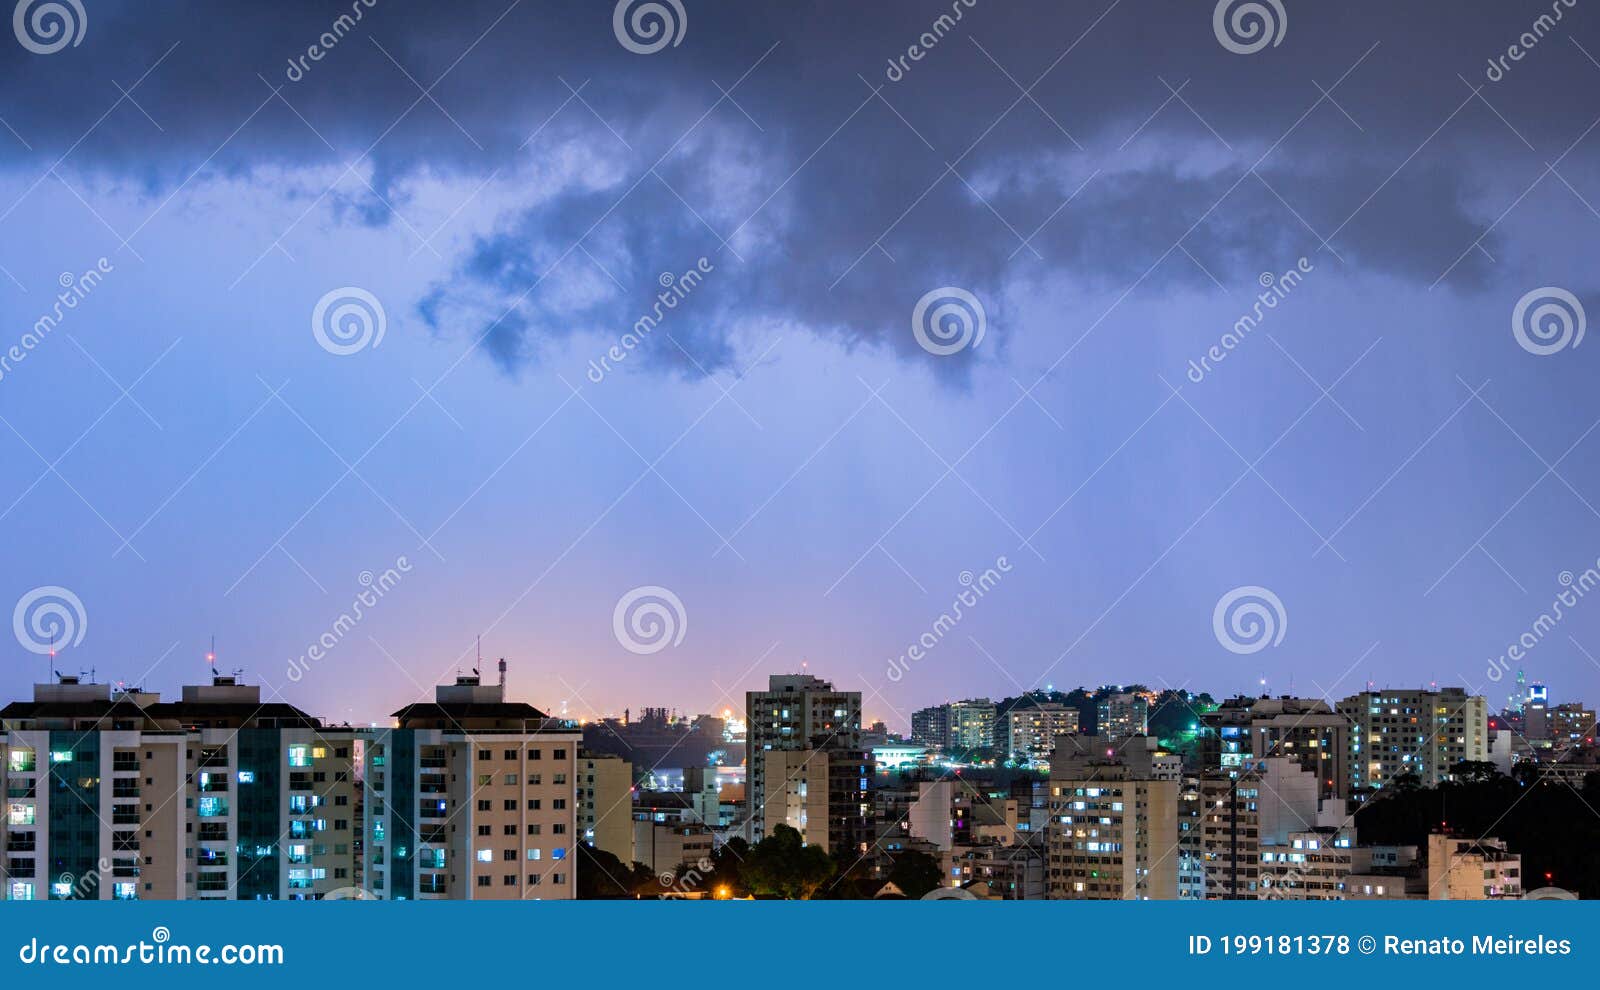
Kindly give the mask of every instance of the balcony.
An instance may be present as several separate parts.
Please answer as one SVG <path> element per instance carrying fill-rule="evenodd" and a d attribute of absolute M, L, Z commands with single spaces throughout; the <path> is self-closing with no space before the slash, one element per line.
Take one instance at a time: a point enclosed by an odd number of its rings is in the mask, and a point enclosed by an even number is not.
<path fill-rule="evenodd" d="M 446 802 L 441 800 L 423 801 L 419 803 L 418 818 L 442 818 L 447 817 Z"/>
<path fill-rule="evenodd" d="M 20 833 L 14 832 L 7 835 L 6 849 L 7 853 L 31 853 L 36 851 L 36 839 L 34 833 Z"/>
<path fill-rule="evenodd" d="M 119 754 L 114 756 L 112 768 L 114 772 L 138 772 L 140 769 L 140 762 L 136 756 L 125 757 Z"/>
<path fill-rule="evenodd" d="M 199 841 L 227 841 L 229 837 L 228 832 L 228 825 L 224 823 L 214 823 L 202 822 L 199 827 Z"/>
<path fill-rule="evenodd" d="M 5 793 L 8 799 L 31 799 L 36 797 L 36 784 L 32 781 L 9 784 Z"/>

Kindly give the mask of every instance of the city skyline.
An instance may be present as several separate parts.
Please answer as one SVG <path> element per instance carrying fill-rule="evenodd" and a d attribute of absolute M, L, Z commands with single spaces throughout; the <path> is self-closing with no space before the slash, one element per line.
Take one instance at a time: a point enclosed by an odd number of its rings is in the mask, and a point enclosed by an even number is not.
<path fill-rule="evenodd" d="M 53 667 L 160 689 L 204 681 L 214 635 L 218 665 L 331 720 L 379 720 L 484 658 L 508 657 L 515 696 L 588 716 L 649 704 L 719 713 L 774 670 L 810 669 L 862 694 L 867 715 L 907 729 L 909 712 L 941 700 L 1140 680 L 1152 688 L 1346 697 L 1364 686 L 1457 684 L 1498 704 L 1519 667 L 1569 699 L 1600 698 L 1600 605 L 1581 601 L 1600 554 L 1600 408 L 1584 329 L 1600 298 L 1588 251 L 1600 223 L 1600 27 L 1576 10 L 1537 28 L 1538 44 L 1505 57 L 1549 6 L 1461 10 L 1454 3 L 1293 5 L 1267 38 L 1229 33 L 1223 5 L 1165 2 L 872 4 L 843 31 L 815 5 L 777 14 L 691 2 L 667 39 L 629 34 L 625 5 L 354 3 L 93 6 L 70 38 L 6 38 L 0 62 L 0 442 L 1 610 L 14 609 L 0 696 L 20 698 Z"/>

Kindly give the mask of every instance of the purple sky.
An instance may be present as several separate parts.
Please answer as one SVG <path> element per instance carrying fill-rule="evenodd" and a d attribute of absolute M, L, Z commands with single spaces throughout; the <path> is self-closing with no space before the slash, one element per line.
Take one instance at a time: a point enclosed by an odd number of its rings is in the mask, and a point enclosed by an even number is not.
<path fill-rule="evenodd" d="M 579 717 L 651 705 L 721 711 L 772 672 L 808 668 L 867 695 L 867 715 L 904 728 L 911 709 L 950 698 L 1135 680 L 1223 694 L 1258 688 L 1343 697 L 1366 684 L 1454 683 L 1503 699 L 1489 666 L 1527 633 L 1526 669 L 1560 700 L 1600 700 L 1600 597 L 1535 625 L 1600 556 L 1598 345 L 1573 346 L 1535 301 L 1513 322 L 1525 296 L 1598 312 L 1600 21 L 1572 7 L 1515 60 L 1489 68 L 1552 5 L 1285 1 L 1278 44 L 1236 54 L 1217 37 L 1211 3 L 1148 2 L 792 4 L 683 2 L 680 42 L 643 55 L 625 48 L 603 3 L 86 3 L 78 45 L 0 44 L 0 356 L 0 460 L 0 599 L 27 604 L 36 588 L 65 588 L 77 627 L 55 665 L 168 692 L 202 677 L 212 634 L 223 666 L 328 719 L 377 720 L 484 656 L 509 658 L 514 695 Z M 920 299 L 956 287 L 982 307 L 983 338 L 945 356 L 922 347 L 912 325 Z M 381 343 L 313 334 L 318 301 L 354 287 L 382 305 Z M 1281 641 L 1224 643 L 1213 610 L 1237 588 L 1267 588 Z M 670 589 L 666 643 L 634 653 L 614 626 L 617 603 L 641 586 Z M 0 696 L 21 696 L 47 670 L 29 609 L 0 669 Z M 1257 305 L 1265 272 L 1280 280 L 1272 309 L 1203 375 L 1190 369 Z M 995 567 L 999 581 L 952 623 L 940 623 L 971 576 Z M 354 623 L 341 623 L 370 577 L 394 567 L 399 580 Z M 635 347 L 623 337 L 656 306 L 666 272 L 685 287 Z M 101 271 L 47 333 L 32 334 L 41 318 L 97 264 Z M 891 679 L 889 664 L 926 635 L 937 644 Z M 335 645 L 291 681 L 289 666 L 326 635 Z M 889 64 L 934 29 L 941 35 L 893 72 Z"/>

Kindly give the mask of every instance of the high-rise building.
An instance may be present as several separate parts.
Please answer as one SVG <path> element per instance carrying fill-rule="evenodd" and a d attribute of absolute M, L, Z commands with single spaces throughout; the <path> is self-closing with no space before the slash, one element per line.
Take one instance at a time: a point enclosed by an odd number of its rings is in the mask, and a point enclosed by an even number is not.
<path fill-rule="evenodd" d="M 1144 696 L 1134 693 L 1113 693 L 1101 699 L 1097 704 L 1097 735 L 1114 739 L 1146 734 L 1148 729 L 1148 702 Z"/>
<path fill-rule="evenodd" d="M 1337 710 L 1352 721 L 1350 772 L 1352 793 L 1385 787 L 1402 774 L 1414 774 L 1426 788 L 1448 779 L 1454 766 L 1461 761 L 1487 761 L 1489 757 L 1486 702 L 1482 696 L 1469 696 L 1462 688 L 1402 690 L 1390 689 L 1363 692 L 1340 701 Z"/>
<path fill-rule="evenodd" d="M 768 821 L 789 820 L 791 813 L 804 813 L 808 841 L 825 845 L 829 852 L 866 851 L 874 837 L 869 789 L 872 772 L 871 758 L 861 745 L 861 692 L 836 690 L 830 682 L 807 674 L 771 675 L 767 691 L 747 692 L 749 775 L 747 787 L 751 841 L 759 841 L 769 833 Z M 812 815 L 818 782 L 825 796 L 826 826 L 820 832 Z M 773 753 L 814 754 L 797 760 L 789 757 L 768 757 Z M 804 784 L 804 795 L 790 784 Z"/>
<path fill-rule="evenodd" d="M 580 841 L 576 811 L 578 751 L 583 734 L 575 724 L 550 717 L 530 705 L 505 701 L 503 685 L 482 685 L 477 676 L 462 676 L 453 685 L 437 687 L 435 702 L 412 704 L 394 714 L 399 727 L 372 732 L 366 751 L 369 889 L 384 899 L 571 899 L 574 895 L 575 844 Z"/>
<path fill-rule="evenodd" d="M 1596 712 L 1578 703 L 1565 703 L 1550 709 L 1549 715 L 1550 729 L 1549 734 L 1552 746 L 1556 751 L 1592 746 L 1596 732 Z"/>
<path fill-rule="evenodd" d="M 1056 702 L 1041 702 L 1031 706 L 1013 708 L 1004 716 L 1005 730 L 1005 751 L 1013 760 L 1043 762 L 1048 761 L 1053 750 L 1058 736 L 1077 733 L 1079 729 L 1079 711 Z"/>
<path fill-rule="evenodd" d="M 915 711 L 912 715 L 912 739 L 919 744 L 959 752 L 990 748 L 995 745 L 997 706 L 990 699 L 981 698 L 951 702 Z"/>
<path fill-rule="evenodd" d="M 360 886 L 363 874 L 361 766 L 364 741 L 355 729 L 326 727 L 292 705 L 261 701 L 260 689 L 219 673 L 209 685 L 183 687 L 181 702 L 162 703 L 156 694 L 63 678 L 56 684 L 35 685 L 32 702 L 16 702 L 0 711 L 0 772 L 5 788 L 6 899 L 316 899 Z"/>
<path fill-rule="evenodd" d="M 1333 710 L 1324 700 L 1287 697 L 1232 698 L 1201 717 L 1208 731 L 1204 739 L 1202 760 L 1207 769 L 1229 770 L 1262 758 L 1288 757 L 1316 776 L 1321 798 L 1349 798 L 1352 778 L 1350 773 L 1351 719 Z"/>
<path fill-rule="evenodd" d="M 946 746 L 950 737 L 949 722 L 949 709 L 947 705 L 938 705 L 913 711 L 911 718 L 912 729 L 911 738 L 914 743 L 931 748 L 942 748 Z"/>
<path fill-rule="evenodd" d="M 585 753 L 579 755 L 577 774 L 577 824 L 580 840 L 591 847 L 610 853 L 627 865 L 634 861 L 633 791 L 632 764 L 617 755 Z"/>
<path fill-rule="evenodd" d="M 948 705 L 950 733 L 948 747 L 962 751 L 992 748 L 996 718 L 996 705 L 986 697 L 953 702 Z"/>
<path fill-rule="evenodd" d="M 1177 837 L 1179 779 L 1155 779 L 1147 771 L 1112 757 L 1085 756 L 1060 751 L 1052 756 L 1049 786 L 1050 821 L 1047 836 L 1046 889 L 1052 899 L 1176 899 L 1179 856 Z"/>

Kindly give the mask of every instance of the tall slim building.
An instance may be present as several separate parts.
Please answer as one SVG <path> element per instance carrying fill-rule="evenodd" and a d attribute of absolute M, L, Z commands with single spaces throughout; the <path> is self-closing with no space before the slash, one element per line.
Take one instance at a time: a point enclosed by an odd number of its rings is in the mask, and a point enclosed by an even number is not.
<path fill-rule="evenodd" d="M 775 826 L 780 794 L 783 808 L 793 808 L 798 797 L 787 792 L 791 781 L 804 778 L 806 804 L 812 805 L 815 774 L 821 773 L 826 783 L 827 824 L 824 832 L 818 832 L 808 810 L 808 841 L 820 844 L 825 839 L 829 852 L 866 851 L 873 839 L 869 784 L 872 774 L 870 755 L 861 747 L 861 693 L 836 690 L 830 682 L 807 674 L 771 675 L 767 691 L 747 692 L 748 796 L 752 841 L 760 841 L 769 832 L 769 811 Z M 815 758 L 766 757 L 772 753 L 812 752 Z"/>
<path fill-rule="evenodd" d="M 632 791 L 633 785 L 632 764 L 619 756 L 584 752 L 579 757 L 577 788 L 577 823 L 580 840 L 592 847 L 615 855 L 625 866 L 635 860 Z"/>
<path fill-rule="evenodd" d="M 382 899 L 460 899 L 483 900 L 570 899 L 575 895 L 575 844 L 582 840 L 577 828 L 577 771 L 582 732 L 575 724 L 550 717 L 530 705 L 505 701 L 503 685 L 482 685 L 477 676 L 461 676 L 454 685 L 437 687 L 435 702 L 413 704 L 393 714 L 399 727 L 373 732 L 366 750 L 365 786 L 369 824 L 369 890 Z"/>

